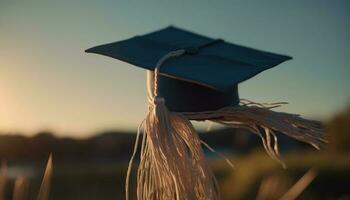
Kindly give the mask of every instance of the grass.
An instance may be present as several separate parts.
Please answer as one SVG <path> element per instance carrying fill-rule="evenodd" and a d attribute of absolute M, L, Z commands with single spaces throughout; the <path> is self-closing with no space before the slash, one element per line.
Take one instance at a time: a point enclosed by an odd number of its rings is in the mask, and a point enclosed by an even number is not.
<path fill-rule="evenodd" d="M 314 181 L 301 193 L 299 199 L 333 199 L 346 198 L 349 194 L 347 182 L 350 178 L 350 158 L 347 153 L 335 153 L 337 154 L 311 151 L 295 152 L 291 152 L 284 155 L 288 168 L 284 169 L 276 162 L 271 159 L 261 150 L 257 150 L 245 155 L 229 157 L 235 165 L 234 171 L 224 160 L 213 160 L 210 162 L 219 181 L 222 195 L 222 199 L 232 200 L 239 199 L 256 199 L 263 187 L 267 188 L 265 193 L 272 193 L 275 195 L 268 199 L 278 199 L 290 189 L 310 168 L 314 167 L 318 170 L 318 174 Z M 26 178 L 26 184 L 31 185 L 27 192 L 30 199 L 36 199 L 40 186 L 43 185 L 41 191 L 46 194 L 40 197 L 47 197 L 48 191 L 50 190 L 50 195 L 48 199 L 87 199 L 124 199 L 124 182 L 127 163 L 104 161 L 87 163 L 87 162 L 82 163 L 78 161 L 74 163 L 53 162 L 54 168 L 50 167 L 51 159 L 49 159 L 46 168 L 37 168 L 36 176 L 30 178 Z M 12 194 L 16 187 L 9 187 L 15 184 L 14 180 L 8 179 L 6 186 L 7 193 Z M 135 178 L 133 173 L 131 184 L 131 199 L 135 198 L 134 194 Z M 52 169 L 51 184 L 48 180 L 50 169 Z M 12 199 L 11 195 L 7 195 L 8 199 Z M 42 182 L 43 172 L 46 171 Z M 48 185 L 52 186 L 48 190 Z"/>

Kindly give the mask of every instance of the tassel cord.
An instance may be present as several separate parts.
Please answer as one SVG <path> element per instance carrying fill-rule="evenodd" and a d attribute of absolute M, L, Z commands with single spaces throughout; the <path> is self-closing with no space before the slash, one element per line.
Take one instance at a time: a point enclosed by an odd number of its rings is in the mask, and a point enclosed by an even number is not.
<path fill-rule="evenodd" d="M 140 124 L 137 130 L 137 132 L 134 147 L 132 155 L 129 161 L 127 172 L 125 184 L 126 200 L 129 200 L 129 186 L 131 171 L 134 159 L 136 155 L 137 151 L 141 129 L 144 123 L 145 119 L 140 123 Z M 144 140 L 141 141 L 144 142 Z M 141 146 L 143 146 L 142 144 Z M 141 154 L 142 156 L 142 153 Z"/>
<path fill-rule="evenodd" d="M 158 95 L 158 80 L 160 72 L 160 69 L 163 63 L 169 59 L 171 58 L 180 56 L 186 53 L 187 52 L 183 49 L 179 49 L 181 50 L 172 51 L 167 54 L 160 59 L 157 63 L 154 72 L 154 97 L 157 97 Z"/>

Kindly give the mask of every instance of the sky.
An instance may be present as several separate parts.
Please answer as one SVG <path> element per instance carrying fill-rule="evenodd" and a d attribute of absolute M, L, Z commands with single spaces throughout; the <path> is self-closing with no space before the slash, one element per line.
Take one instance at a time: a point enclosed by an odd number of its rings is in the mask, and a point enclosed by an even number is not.
<path fill-rule="evenodd" d="M 300 114 L 305 117 L 323 120 L 329 119 L 350 104 L 350 68 L 348 59 L 350 50 L 350 0 L 296 0 L 290 1 L 268 0 L 264 1 L 240 0 L 231 0 L 213 1 L 209 0 L 175 1 L 160 0 L 134 1 L 102 0 L 98 1 L 76 0 L 45 1 L 35 0 L 28 1 L 8 0 L 0 0 L 0 132 L 19 132 L 30 135 L 42 130 L 51 130 L 60 135 L 82 137 L 90 135 L 97 131 L 109 129 L 124 130 L 134 130 L 145 116 L 147 107 L 146 96 L 145 71 L 141 69 L 114 59 L 98 55 L 84 53 L 85 49 L 97 45 L 120 40 L 150 32 L 171 25 L 176 26 L 215 38 L 222 38 L 230 42 L 282 54 L 291 55 L 293 59 L 240 84 L 239 88 L 241 97 L 260 102 L 288 101 L 288 105 L 277 110 Z"/>

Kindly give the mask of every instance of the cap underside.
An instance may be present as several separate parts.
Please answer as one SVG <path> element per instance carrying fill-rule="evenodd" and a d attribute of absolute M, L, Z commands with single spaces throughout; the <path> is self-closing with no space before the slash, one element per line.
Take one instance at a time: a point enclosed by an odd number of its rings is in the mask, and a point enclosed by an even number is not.
<path fill-rule="evenodd" d="M 170 111 L 177 112 L 198 112 L 216 110 L 228 106 L 236 105 L 239 103 L 238 90 L 237 84 L 233 87 L 232 87 L 231 91 L 223 92 L 206 87 L 198 84 L 180 80 L 169 77 L 163 75 L 159 75 L 158 80 L 158 91 L 159 95 L 165 99 L 165 103 L 167 107 Z M 149 97 L 153 97 L 154 81 L 154 74 L 151 70 L 147 70 L 147 89 Z"/>

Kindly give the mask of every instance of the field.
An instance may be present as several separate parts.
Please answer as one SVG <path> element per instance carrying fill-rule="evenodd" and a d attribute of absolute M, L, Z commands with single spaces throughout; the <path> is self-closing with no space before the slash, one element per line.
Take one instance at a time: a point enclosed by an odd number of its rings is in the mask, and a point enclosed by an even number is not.
<path fill-rule="evenodd" d="M 231 129 L 216 130 L 209 133 L 201 134 L 202 139 L 209 143 L 217 150 L 224 153 L 235 165 L 235 169 L 230 168 L 228 164 L 214 153 L 205 152 L 220 184 L 222 199 L 232 200 L 239 199 L 279 199 L 289 190 L 311 169 L 316 178 L 310 178 L 310 184 L 306 184 L 298 199 L 350 199 L 350 160 L 348 142 L 348 115 L 343 113 L 327 124 L 330 143 L 321 152 L 296 142 L 290 141 L 287 137 L 280 136 L 280 146 L 283 146 L 282 153 L 288 168 L 284 170 L 281 165 L 267 156 L 260 144 L 258 137 L 243 131 Z M 15 185 L 22 183 L 25 196 L 31 199 L 36 199 L 44 173 L 48 156 L 51 151 L 53 158 L 52 162 L 53 166 L 51 179 L 49 199 L 57 200 L 64 199 L 125 199 L 124 184 L 127 165 L 131 151 L 134 135 L 127 133 L 106 132 L 88 139 L 57 138 L 49 133 L 42 133 L 29 139 L 23 136 L 1 136 L 1 146 L 2 166 L 0 184 L 5 199 L 12 199 L 17 190 Z M 131 185 L 131 198 L 135 199 L 135 173 L 136 167 L 134 167 Z"/>

